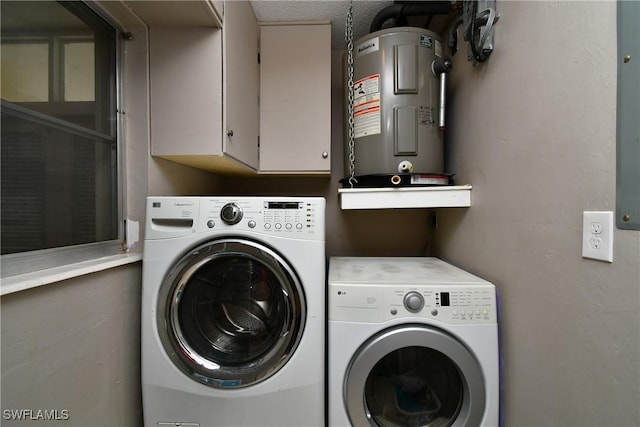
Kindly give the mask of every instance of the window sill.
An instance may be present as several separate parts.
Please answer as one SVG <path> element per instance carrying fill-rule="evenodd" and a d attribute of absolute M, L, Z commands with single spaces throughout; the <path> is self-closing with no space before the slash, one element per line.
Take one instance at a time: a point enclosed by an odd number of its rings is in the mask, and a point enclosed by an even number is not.
<path fill-rule="evenodd" d="M 93 273 L 141 261 L 142 257 L 142 253 L 129 253 L 109 256 L 48 269 L 2 278 L 0 289 L 0 295 L 2 296 L 21 291 L 34 288 Z"/>

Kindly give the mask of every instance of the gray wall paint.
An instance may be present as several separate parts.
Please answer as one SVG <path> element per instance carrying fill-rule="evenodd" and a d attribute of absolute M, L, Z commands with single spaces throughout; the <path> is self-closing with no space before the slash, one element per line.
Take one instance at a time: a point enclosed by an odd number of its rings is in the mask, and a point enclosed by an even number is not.
<path fill-rule="evenodd" d="M 623 426 L 640 425 L 640 274 L 640 232 L 616 230 L 614 238 L 614 262 L 610 264 L 581 258 L 582 210 L 615 210 L 616 2 L 502 2 L 497 3 L 501 17 L 496 27 L 495 51 L 489 61 L 476 69 L 466 62 L 464 49 L 456 57 L 452 78 L 448 138 L 448 170 L 457 174 L 458 182 L 473 184 L 472 207 L 467 210 L 440 209 L 434 253 L 497 284 L 501 293 L 503 307 L 502 328 L 506 425 L 521 426 Z"/>
<path fill-rule="evenodd" d="M 48 425 L 83 426 L 140 426 L 142 421 L 140 385 L 140 315 L 141 269 L 139 263 L 4 296 L 1 301 L 1 324 L 2 410 L 27 409 L 38 410 L 68 410 L 69 421 L 13 421 L 2 418 L 2 426 Z"/>

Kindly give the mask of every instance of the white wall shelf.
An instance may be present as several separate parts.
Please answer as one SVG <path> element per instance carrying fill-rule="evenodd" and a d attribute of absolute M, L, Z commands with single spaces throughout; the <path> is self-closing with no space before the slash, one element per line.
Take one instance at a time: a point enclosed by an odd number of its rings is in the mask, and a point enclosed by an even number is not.
<path fill-rule="evenodd" d="M 338 192 L 340 196 L 342 210 L 355 209 L 378 209 L 401 208 L 430 208 L 453 207 L 471 207 L 471 185 L 458 185 L 456 186 L 418 187 L 372 188 L 339 188 Z"/>

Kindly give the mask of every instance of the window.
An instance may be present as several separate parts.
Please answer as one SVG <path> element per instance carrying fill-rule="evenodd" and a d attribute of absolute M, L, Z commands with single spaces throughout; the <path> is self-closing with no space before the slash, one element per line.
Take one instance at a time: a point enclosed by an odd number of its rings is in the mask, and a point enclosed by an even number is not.
<path fill-rule="evenodd" d="M 97 246 L 113 252 L 121 247 L 121 211 L 118 158 L 117 93 L 117 67 L 119 32 L 84 2 L 18 1 L 2 0 L 1 5 L 1 246 L 4 271 L 6 259 L 19 254 L 35 254 L 50 261 L 61 248 L 66 248 L 63 263 L 69 263 L 69 247 L 76 247 L 82 253 L 91 253 Z M 31 263 L 26 271 L 39 268 Z"/>

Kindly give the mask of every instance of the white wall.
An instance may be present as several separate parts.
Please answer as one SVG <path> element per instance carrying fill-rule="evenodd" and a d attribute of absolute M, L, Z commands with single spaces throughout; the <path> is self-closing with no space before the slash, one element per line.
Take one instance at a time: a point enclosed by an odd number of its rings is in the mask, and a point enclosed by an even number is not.
<path fill-rule="evenodd" d="M 582 211 L 589 210 L 615 210 L 616 70 L 616 2 L 502 1 L 497 3 L 501 18 L 496 27 L 495 51 L 487 63 L 474 69 L 465 59 L 466 48 L 454 57 L 448 136 L 448 166 L 460 183 L 472 183 L 472 207 L 467 210 L 439 210 L 434 253 L 498 284 L 503 304 L 502 331 L 504 362 L 504 411 L 507 426 L 623 426 L 640 425 L 640 232 L 615 230 L 613 264 L 581 258 Z"/>

